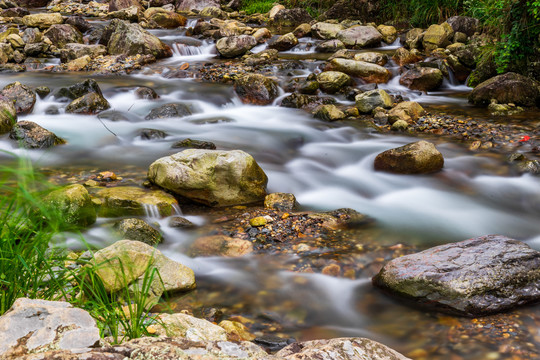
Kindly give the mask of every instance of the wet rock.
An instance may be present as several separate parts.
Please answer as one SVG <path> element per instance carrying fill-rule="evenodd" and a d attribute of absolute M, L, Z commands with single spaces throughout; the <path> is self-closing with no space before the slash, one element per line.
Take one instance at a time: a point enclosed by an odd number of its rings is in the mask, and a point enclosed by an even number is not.
<path fill-rule="evenodd" d="M 417 62 L 422 59 L 419 56 L 408 50 L 403 47 L 397 49 L 392 58 L 399 66 L 402 66 L 407 64 L 411 64 Z"/>
<path fill-rule="evenodd" d="M 117 11 L 128 8 L 132 6 L 134 6 L 140 9 L 142 9 L 143 8 L 139 0 L 110 0 L 109 3 L 109 7 L 108 11 L 111 12 Z"/>
<path fill-rule="evenodd" d="M 383 66 L 388 62 L 388 57 L 386 54 L 375 52 L 364 52 L 356 54 L 355 53 L 354 60 L 367 62 Z"/>
<path fill-rule="evenodd" d="M 345 45 L 339 40 L 335 39 L 331 40 L 330 40 L 317 44 L 316 49 L 317 52 L 326 53 L 333 53 L 340 50 L 345 49 Z"/>
<path fill-rule="evenodd" d="M 392 260 L 384 266 L 380 273 L 373 278 L 374 285 L 401 297 L 411 300 L 420 306 L 460 315 L 479 316 L 495 313 L 540 300 L 540 252 L 532 249 L 526 244 L 500 235 L 488 235 L 439 246 L 414 254 L 408 255 Z"/>
<path fill-rule="evenodd" d="M 266 40 L 271 38 L 272 36 L 271 32 L 266 28 L 260 28 L 251 35 L 257 40 L 258 43 L 264 43 Z"/>
<path fill-rule="evenodd" d="M 405 101 L 400 103 L 388 112 L 388 123 L 392 124 L 397 121 L 402 120 L 408 123 L 412 123 L 416 122 L 425 111 L 424 110 L 421 105 L 416 102 L 409 101 Z"/>
<path fill-rule="evenodd" d="M 96 212 L 88 191 L 86 190 L 84 186 L 77 184 L 73 184 L 53 191 L 43 198 L 43 203 L 49 212 L 58 212 L 62 217 L 65 226 L 83 228 L 93 224 L 96 220 Z"/>
<path fill-rule="evenodd" d="M 279 351 L 275 356 L 281 358 L 288 360 L 307 360 L 321 358 L 319 359 L 338 360 L 407 360 L 408 358 L 388 347 L 372 340 L 364 338 L 336 338 L 325 340 L 315 340 L 296 343 L 291 344 Z"/>
<path fill-rule="evenodd" d="M 155 140 L 162 139 L 166 138 L 168 134 L 165 132 L 161 130 L 153 129 L 142 129 L 140 133 L 140 136 L 142 140 Z"/>
<path fill-rule="evenodd" d="M 322 91 L 332 94 L 337 92 L 346 86 L 350 84 L 351 78 L 346 74 L 342 72 L 336 71 L 326 71 L 317 75 L 317 80 Z"/>
<path fill-rule="evenodd" d="M 100 337 L 96 322 L 89 313 L 79 308 L 75 308 L 67 302 L 57 301 L 34 300 L 26 298 L 18 298 L 13 305 L 0 319 L 0 357 L 4 359 L 15 359 L 27 354 L 41 353 L 50 349 L 87 351 L 99 342 Z"/>
<path fill-rule="evenodd" d="M 227 341 L 227 335 L 225 329 L 206 320 L 197 318 L 183 313 L 176 313 L 172 314 L 161 314 L 159 317 L 159 321 L 155 326 L 157 335 L 162 336 L 178 337 L 193 341 L 199 341 L 203 342 L 210 341 Z"/>
<path fill-rule="evenodd" d="M 176 28 L 180 26 L 185 26 L 187 21 L 185 17 L 173 11 L 168 11 L 162 8 L 157 8 L 153 7 L 148 9 L 144 12 L 144 17 L 148 20 L 149 26 L 153 28 L 156 27 L 168 29 L 172 29 Z"/>
<path fill-rule="evenodd" d="M 161 119 L 168 118 L 190 116 L 192 113 L 188 106 L 184 104 L 173 103 L 171 104 L 166 104 L 159 107 L 151 110 L 151 112 L 144 118 L 147 120 Z"/>
<path fill-rule="evenodd" d="M 273 63 L 277 59 L 278 51 L 275 49 L 267 49 L 255 54 L 249 55 L 244 61 L 245 64 L 249 66 L 253 66 L 266 65 Z"/>
<path fill-rule="evenodd" d="M 0 134 L 4 134 L 10 132 L 14 125 L 17 121 L 17 114 L 14 102 L 10 99 L 4 96 L 0 95 Z"/>
<path fill-rule="evenodd" d="M 140 99 L 149 100 L 154 100 L 159 98 L 159 96 L 154 89 L 150 88 L 151 87 L 141 86 L 143 87 L 138 87 L 135 91 L 134 95 L 135 93 L 136 98 Z"/>
<path fill-rule="evenodd" d="M 357 48 L 371 47 L 376 46 L 380 44 L 383 38 L 381 34 L 374 27 L 368 26 L 353 26 L 353 27 L 343 30 L 337 33 L 336 37 L 345 44 L 345 47 L 359 49 Z"/>
<path fill-rule="evenodd" d="M 66 65 L 67 70 L 70 71 L 81 71 L 87 68 L 91 62 L 91 60 L 90 56 L 86 55 L 85 56 L 69 61 Z"/>
<path fill-rule="evenodd" d="M 240 35 L 236 36 L 223 37 L 216 42 L 216 47 L 219 54 L 224 57 L 231 58 L 241 56 L 245 54 L 250 49 L 257 45 L 257 41 L 254 36 L 248 35 Z"/>
<path fill-rule="evenodd" d="M 158 244 L 162 242 L 163 238 L 160 232 L 143 220 L 136 218 L 127 218 L 129 219 L 124 219 L 116 223 L 114 226 L 121 238 L 131 240 L 139 241 L 147 244 L 153 246 Z"/>
<path fill-rule="evenodd" d="M 199 15 L 203 17 L 218 18 L 224 18 L 226 19 L 228 17 L 226 12 L 222 10 L 221 10 L 219 6 L 209 6 L 207 7 L 206 7 L 200 11 Z"/>
<path fill-rule="evenodd" d="M 16 7 L 12 8 L 6 9 L 0 11 L 0 16 L 3 17 L 12 17 L 21 18 L 25 16 L 30 14 L 30 13 L 27 9 L 20 7 Z"/>
<path fill-rule="evenodd" d="M 267 105 L 272 103 L 275 98 L 279 95 L 278 87 L 276 81 L 260 74 L 247 74 L 238 78 L 235 82 L 234 87 L 235 91 L 242 101 L 243 103 L 259 105 Z"/>
<path fill-rule="evenodd" d="M 396 120 L 391 126 L 391 130 L 394 131 L 404 131 L 408 129 L 409 125 L 409 124 L 407 121 L 403 120 Z"/>
<path fill-rule="evenodd" d="M 37 43 L 29 43 L 25 44 L 24 51 L 25 55 L 30 56 L 38 56 L 43 53 L 44 53 L 49 49 L 49 45 L 44 42 L 41 42 Z"/>
<path fill-rule="evenodd" d="M 387 44 L 392 44 L 396 40 L 398 35 L 397 32 L 396 28 L 392 26 L 382 25 L 378 25 L 377 29 L 381 34 L 383 38 L 383 41 Z"/>
<path fill-rule="evenodd" d="M 92 29 L 92 25 L 87 21 L 85 20 L 83 16 L 70 16 L 65 20 L 65 24 L 68 24 L 73 26 L 82 33 L 84 33 Z"/>
<path fill-rule="evenodd" d="M 424 34 L 424 30 L 420 28 L 413 28 L 406 33 L 405 38 L 405 42 L 406 46 L 410 49 L 418 49 L 422 47 L 422 42 Z"/>
<path fill-rule="evenodd" d="M 82 34 L 76 28 L 71 25 L 65 24 L 55 24 L 50 27 L 43 35 L 50 40 L 52 44 L 53 44 L 59 48 L 63 48 L 66 44 L 71 43 L 82 43 L 83 39 Z"/>
<path fill-rule="evenodd" d="M 391 74 L 389 70 L 381 66 L 366 62 L 340 58 L 334 58 L 328 63 L 328 68 L 335 71 L 340 71 L 350 75 L 359 77 L 368 82 L 381 83 L 387 83 L 391 76 Z"/>
<path fill-rule="evenodd" d="M 122 54 L 127 56 L 142 55 L 151 55 L 158 59 L 172 56 L 172 51 L 170 47 L 164 43 L 158 38 L 145 30 L 138 24 L 131 24 L 121 20 L 113 19 L 109 25 L 110 36 L 107 45 L 108 53 L 112 55 L 118 55 Z"/>
<path fill-rule="evenodd" d="M 319 22 L 312 25 L 311 29 L 313 37 L 326 40 L 331 39 L 335 39 L 340 31 L 346 30 L 344 26 L 340 24 L 335 24 L 324 22 Z"/>
<path fill-rule="evenodd" d="M 491 103 L 491 99 L 495 99 L 499 103 L 513 103 L 517 105 L 530 106 L 540 105 L 540 83 L 516 73 L 507 73 L 490 79 L 482 83 L 472 90 L 469 96 L 469 101 L 475 105 L 486 106 Z"/>
<path fill-rule="evenodd" d="M 49 87 L 45 86 L 39 86 L 35 88 L 35 90 L 36 94 L 42 99 L 49 95 L 51 91 Z"/>
<path fill-rule="evenodd" d="M 180 141 L 174 143 L 171 147 L 172 148 L 186 148 L 203 149 L 214 150 L 216 149 L 216 145 L 214 143 L 205 141 L 190 139 L 191 138 L 187 138 Z"/>
<path fill-rule="evenodd" d="M 320 119 L 324 121 L 328 121 L 330 122 L 344 119 L 346 116 L 337 106 L 333 105 L 321 105 L 315 109 L 314 113 L 314 117 Z"/>
<path fill-rule="evenodd" d="M 442 25 L 432 24 L 426 31 L 423 37 L 422 42 L 423 46 L 426 50 L 431 51 L 437 48 L 444 48 L 450 44 L 453 36 L 454 32 L 451 26 L 447 23 L 443 23 Z"/>
<path fill-rule="evenodd" d="M 84 81 L 71 86 L 67 88 L 62 88 L 56 93 L 55 97 L 60 98 L 66 98 L 74 100 L 90 93 L 94 92 L 100 95 L 102 95 L 101 89 L 95 80 L 91 79 L 88 79 Z"/>
<path fill-rule="evenodd" d="M 289 211 L 293 210 L 296 205 L 296 199 L 294 195 L 289 193 L 271 193 L 266 196 L 264 200 L 264 207 L 268 209 L 275 209 L 281 211 Z"/>
<path fill-rule="evenodd" d="M 101 205 L 99 209 L 99 217 L 134 216 L 150 216 L 154 217 L 165 216 L 169 216 L 175 213 L 178 206 L 178 201 L 172 195 L 160 190 L 151 190 L 130 186 L 120 186 L 116 187 L 112 187 L 101 190 L 95 194 L 96 198 L 100 199 Z"/>
<path fill-rule="evenodd" d="M 397 148 L 391 149 L 377 155 L 374 162 L 374 166 L 375 170 L 389 172 L 399 174 L 425 174 L 439 171 L 443 168 L 444 162 L 442 154 L 437 150 L 433 144 L 426 141 L 418 141 Z"/>
<path fill-rule="evenodd" d="M 217 325 L 224 329 L 227 334 L 227 338 L 232 341 L 250 341 L 255 340 L 256 336 L 250 333 L 247 327 L 241 323 L 236 321 L 223 320 Z"/>
<path fill-rule="evenodd" d="M 107 51 L 105 45 L 90 45 L 74 43 L 66 43 L 61 51 L 60 58 L 62 62 L 66 62 L 80 58 L 84 56 L 90 56 L 91 58 L 95 58 L 99 56 L 106 55 Z"/>
<path fill-rule="evenodd" d="M 66 108 L 66 113 L 83 114 L 89 115 L 96 114 L 100 112 L 108 109 L 111 107 L 108 101 L 101 95 L 95 92 L 91 92 L 76 99 L 71 102 Z"/>
<path fill-rule="evenodd" d="M 292 33 L 288 33 L 281 36 L 277 39 L 271 44 L 269 45 L 270 47 L 279 51 L 286 51 L 291 49 L 298 44 L 298 40 L 294 34 Z"/>
<path fill-rule="evenodd" d="M 447 61 L 453 72 L 456 79 L 460 82 L 465 82 L 473 70 L 471 69 L 460 62 L 456 55 L 449 55 L 447 59 Z"/>
<path fill-rule="evenodd" d="M 355 99 L 357 109 L 362 113 L 371 113 L 376 107 L 389 108 L 392 106 L 392 100 L 388 94 L 384 90 L 379 89 L 373 90 L 362 93 L 356 96 Z"/>
<path fill-rule="evenodd" d="M 220 1 L 218 0 L 178 0 L 176 3 L 176 9 L 180 11 L 198 10 L 202 10 L 207 7 L 220 7 Z"/>
<path fill-rule="evenodd" d="M 148 176 L 150 181 L 172 192 L 198 202 L 211 206 L 223 206 L 244 204 L 263 200 L 266 195 L 267 176 L 251 156 L 240 150 L 227 151 L 188 149 L 176 154 L 159 159 L 150 165 Z"/>
<path fill-rule="evenodd" d="M 28 44 L 29 43 L 37 43 L 43 41 L 43 35 L 39 30 L 38 28 L 26 28 L 23 33 L 22 36 L 23 41 Z"/>
<path fill-rule="evenodd" d="M 65 140 L 58 137 L 53 133 L 45 129 L 36 123 L 29 121 L 18 121 L 13 127 L 10 133 L 9 137 L 14 140 L 18 141 L 20 146 L 29 149 L 42 149 L 51 147 L 57 145 L 65 144 Z"/>
<path fill-rule="evenodd" d="M 281 103 L 281 106 L 285 107 L 303 109 L 308 111 L 312 111 L 320 105 L 331 104 L 335 104 L 335 99 L 329 97 L 325 98 L 320 97 L 315 95 L 309 95 L 297 93 L 296 92 L 284 98 Z"/>
<path fill-rule="evenodd" d="M 32 112 L 34 105 L 36 101 L 36 96 L 34 92 L 28 86 L 24 85 L 19 82 L 17 82 L 6 85 L 0 93 L 4 97 L 14 102 L 15 108 L 17 114 L 28 114 Z"/>
<path fill-rule="evenodd" d="M 15 49 L 19 48 L 23 48 L 25 44 L 22 38 L 17 34 L 11 34 L 6 37 L 6 41 Z"/>
<path fill-rule="evenodd" d="M 249 254 L 253 252 L 253 246 L 251 242 L 247 240 L 237 239 L 222 235 L 216 235 L 212 236 L 206 236 L 196 239 L 189 249 L 192 256 L 215 256 L 236 257 L 240 257 Z"/>
<path fill-rule="evenodd" d="M 63 19 L 61 13 L 39 13 L 37 14 L 33 14 L 25 16 L 21 19 L 24 25 L 30 28 L 37 28 L 44 29 L 48 28 L 53 25 L 58 24 L 63 24 Z"/>
<path fill-rule="evenodd" d="M 467 36 L 471 36 L 480 29 L 480 21 L 474 18 L 465 16 L 453 16 L 449 18 L 445 21 L 449 24 L 456 33 L 459 32 L 466 34 Z"/>
<path fill-rule="evenodd" d="M 312 18 L 306 10 L 302 8 L 286 9 L 284 8 L 277 12 L 273 19 L 273 25 L 280 27 L 290 27 L 297 26 L 304 23 L 308 23 L 312 21 Z"/>
<path fill-rule="evenodd" d="M 306 23 L 305 24 L 301 24 L 296 27 L 293 31 L 292 33 L 298 38 L 301 38 L 307 36 L 311 33 L 311 25 L 310 25 Z"/>
<path fill-rule="evenodd" d="M 196 227 L 196 225 L 192 222 L 185 218 L 180 216 L 174 216 L 169 219 L 168 226 L 174 228 L 183 228 L 187 229 Z"/>
<path fill-rule="evenodd" d="M 345 228 L 349 228 L 359 226 L 369 223 L 373 220 L 364 214 L 358 212 L 353 209 L 347 208 L 342 208 L 331 211 L 319 213 L 312 213 L 308 215 L 308 218 L 317 220 L 321 222 L 321 227 L 329 230 L 333 230 Z"/>
<path fill-rule="evenodd" d="M 525 110 L 521 107 L 517 106 L 514 104 L 499 104 L 495 102 L 497 101 L 492 101 L 492 103 L 488 105 L 488 109 L 491 115 L 498 116 L 505 116 L 514 115 L 522 112 Z"/>
<path fill-rule="evenodd" d="M 401 76 L 400 80 L 400 84 L 405 86 L 413 90 L 428 91 L 432 91 L 438 89 L 442 85 L 443 81 L 443 73 L 438 69 L 427 67 L 417 67 L 407 71 Z"/>

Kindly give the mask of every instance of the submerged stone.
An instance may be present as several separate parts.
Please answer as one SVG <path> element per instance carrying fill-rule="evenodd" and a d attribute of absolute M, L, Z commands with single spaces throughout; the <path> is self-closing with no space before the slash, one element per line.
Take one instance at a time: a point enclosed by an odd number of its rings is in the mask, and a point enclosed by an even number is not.
<path fill-rule="evenodd" d="M 101 205 L 99 209 L 99 215 L 103 217 L 136 216 L 168 216 L 173 215 L 178 204 L 177 200 L 172 195 L 160 190 L 152 190 L 131 186 L 119 186 L 117 187 L 112 187 L 101 190 L 95 194 L 96 198 L 100 199 Z"/>

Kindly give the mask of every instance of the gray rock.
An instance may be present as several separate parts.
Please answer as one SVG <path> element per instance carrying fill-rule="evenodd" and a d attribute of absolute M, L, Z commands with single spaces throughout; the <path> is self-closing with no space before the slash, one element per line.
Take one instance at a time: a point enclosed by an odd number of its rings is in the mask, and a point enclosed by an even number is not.
<path fill-rule="evenodd" d="M 57 145 L 65 144 L 65 140 L 58 137 L 50 131 L 31 121 L 18 121 L 13 127 L 10 133 L 9 137 L 14 140 L 18 141 L 20 146 L 29 149 L 39 149 L 48 148 Z"/>
<path fill-rule="evenodd" d="M 381 66 L 363 61 L 359 61 L 341 58 L 334 58 L 329 62 L 328 67 L 329 70 L 340 71 L 350 75 L 359 77 L 368 82 L 381 83 L 387 83 L 391 76 L 391 74 L 389 70 Z"/>
<path fill-rule="evenodd" d="M 113 19 L 105 31 L 109 36 L 107 43 L 108 53 L 112 55 L 124 55 L 128 56 L 141 55 L 151 55 L 158 59 L 172 56 L 172 51 L 170 47 L 164 43 L 158 38 L 142 28 L 138 23 L 131 24 L 121 20 Z"/>
<path fill-rule="evenodd" d="M 478 31 L 480 27 L 480 21 L 475 18 L 464 16 L 453 16 L 448 18 L 446 22 L 450 25 L 455 32 L 460 32 L 470 36 L 474 35 L 474 33 Z"/>
<path fill-rule="evenodd" d="M 301 94 L 296 92 L 284 98 L 281 103 L 281 107 L 285 107 L 303 109 L 308 111 L 312 111 L 320 105 L 331 104 L 335 104 L 336 102 L 334 98 L 328 97 L 320 97 L 316 95 L 311 95 Z"/>
<path fill-rule="evenodd" d="M 288 33 L 283 35 L 276 39 L 273 43 L 268 46 L 279 51 L 286 51 L 291 49 L 297 45 L 298 44 L 298 40 L 294 34 L 292 33 Z"/>
<path fill-rule="evenodd" d="M 28 86 L 24 85 L 19 82 L 15 82 L 7 85 L 4 87 L 0 94 L 10 100 L 14 102 L 15 108 L 17 114 L 27 114 L 32 112 L 34 105 L 36 101 L 36 96 L 34 92 Z"/>
<path fill-rule="evenodd" d="M 161 314 L 159 317 L 159 321 L 155 326 L 157 335 L 183 338 L 192 341 L 199 341 L 203 342 L 212 341 L 227 341 L 227 335 L 225 329 L 206 320 L 197 318 L 183 313 L 175 313 L 173 314 Z"/>
<path fill-rule="evenodd" d="M 346 47 L 353 48 L 360 48 L 376 46 L 380 44 L 383 39 L 382 35 L 378 30 L 373 27 L 369 26 L 355 26 L 338 32 L 336 37 L 345 44 Z"/>
<path fill-rule="evenodd" d="M 388 150 L 377 155 L 374 162 L 374 166 L 375 170 L 401 174 L 425 174 L 440 171 L 443 167 L 444 163 L 444 159 L 441 153 L 437 150 L 433 144 L 425 141 L 419 141 L 396 148 Z"/>
<path fill-rule="evenodd" d="M 48 38 L 52 43 L 59 48 L 63 48 L 66 44 L 71 43 L 82 43 L 83 39 L 82 34 L 74 26 L 67 24 L 57 24 L 51 26 L 48 30 L 44 32 L 44 37 Z"/>
<path fill-rule="evenodd" d="M 108 109 L 111 107 L 109 102 L 101 95 L 95 92 L 91 92 L 76 99 L 71 102 L 66 108 L 66 113 L 84 114 L 88 115 L 95 114 Z"/>
<path fill-rule="evenodd" d="M 214 150 L 216 149 L 216 145 L 214 143 L 206 141 L 199 140 L 187 138 L 182 140 L 181 140 L 174 143 L 171 147 L 172 148 L 186 148 L 203 149 Z"/>
<path fill-rule="evenodd" d="M 317 44 L 316 49 L 317 52 L 326 53 L 333 53 L 339 50 L 345 49 L 345 45 L 339 40 L 335 39 L 331 40 L 330 40 Z"/>
<path fill-rule="evenodd" d="M 195 256 L 213 256 L 236 257 L 247 255 L 253 252 L 253 244 L 248 240 L 230 237 L 223 235 L 213 235 L 209 236 L 205 236 L 197 238 L 190 247 L 190 255 Z"/>
<path fill-rule="evenodd" d="M 180 11 L 198 10 L 202 10 L 207 7 L 220 7 L 220 1 L 218 0 L 178 0 L 176 3 L 176 9 Z"/>
<path fill-rule="evenodd" d="M 392 100 L 388 94 L 384 90 L 378 89 L 365 92 L 360 94 L 355 97 L 356 105 L 360 113 L 371 113 L 374 109 L 378 107 L 389 108 L 392 106 Z"/>
<path fill-rule="evenodd" d="M 146 128 L 148 129 L 142 129 L 140 132 L 140 136 L 142 140 L 154 140 L 163 139 L 167 137 L 168 135 L 167 133 L 161 130 L 156 129 L 152 129 Z"/>
<path fill-rule="evenodd" d="M 144 118 L 147 120 L 162 119 L 167 118 L 178 117 L 182 117 L 191 115 L 192 113 L 188 106 L 184 104 L 170 103 L 172 104 L 166 104 L 159 107 L 151 110 L 151 112 Z"/>
<path fill-rule="evenodd" d="M 107 51 L 106 47 L 103 45 L 90 45 L 74 43 L 67 43 L 61 51 L 60 56 L 62 62 L 66 62 L 82 57 L 86 55 L 90 56 L 91 58 L 95 58 L 101 55 L 106 55 Z"/>
<path fill-rule="evenodd" d="M 121 238 L 126 239 L 140 241 L 149 245 L 156 245 L 162 242 L 163 238 L 159 231 L 154 228 L 145 221 L 141 219 L 135 218 L 128 218 L 120 221 L 115 224 L 115 228 L 120 235 Z"/>
<path fill-rule="evenodd" d="M 442 85 L 443 81 L 443 74 L 441 70 L 435 68 L 425 67 L 417 67 L 407 71 L 401 76 L 400 80 L 400 84 L 405 86 L 413 90 L 428 91 L 432 91 L 438 89 Z"/>
<path fill-rule="evenodd" d="M 117 11 L 128 8 L 134 6 L 142 10 L 143 8 L 139 0 L 110 0 L 109 3 L 109 7 L 108 11 L 111 12 Z"/>
<path fill-rule="evenodd" d="M 85 95 L 89 93 L 94 92 L 100 95 L 102 95 L 101 89 L 95 80 L 91 79 L 88 79 L 84 81 L 71 86 L 67 88 L 61 88 L 55 95 L 55 97 L 60 98 L 66 98 L 74 100 Z"/>
<path fill-rule="evenodd" d="M 304 23 L 310 23 L 312 20 L 312 18 L 306 10 L 302 8 L 296 8 L 292 9 L 283 9 L 278 12 L 273 19 L 273 25 L 280 27 L 290 27 L 297 26 Z"/>
<path fill-rule="evenodd" d="M 524 106 L 540 106 L 540 83 L 534 80 L 515 73 L 507 73 L 492 78 L 478 85 L 469 95 L 469 102 L 477 105 L 486 106 L 491 103 L 491 98 L 502 104 L 511 103 Z"/>
<path fill-rule="evenodd" d="M 470 316 L 481 316 L 499 312 L 540 300 L 540 253 L 522 242 L 498 235 L 488 235 L 435 247 L 416 254 L 408 255 L 392 260 L 384 266 L 380 273 L 373 278 L 374 285 L 401 297 L 412 300 L 418 305 L 454 314 Z"/>
<path fill-rule="evenodd" d="M 312 33 L 314 37 L 321 39 L 335 39 L 339 32 L 345 30 L 344 26 L 340 24 L 335 24 L 324 22 L 316 22 L 311 28 Z"/>
<path fill-rule="evenodd" d="M 143 86 L 139 87 L 135 90 L 135 95 L 138 99 L 153 100 L 158 99 L 159 97 L 155 90 L 149 87 Z"/>
<path fill-rule="evenodd" d="M 279 95 L 279 90 L 276 81 L 260 74 L 246 74 L 239 77 L 235 82 L 234 87 L 235 91 L 242 101 L 244 103 L 259 105 L 267 105 L 272 103 L 275 98 Z"/>
<path fill-rule="evenodd" d="M 257 41 L 254 36 L 248 35 L 240 35 L 236 36 L 223 37 L 216 42 L 216 47 L 219 54 L 224 57 L 231 58 L 240 56 L 244 55 L 247 51 L 251 49 L 257 45 Z"/>

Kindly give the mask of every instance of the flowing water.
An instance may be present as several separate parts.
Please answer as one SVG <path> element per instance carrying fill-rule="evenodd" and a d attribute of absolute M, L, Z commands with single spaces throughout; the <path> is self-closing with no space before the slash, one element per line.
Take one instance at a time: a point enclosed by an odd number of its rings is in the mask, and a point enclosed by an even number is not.
<path fill-rule="evenodd" d="M 160 74 L 186 63 L 216 61 L 213 43 L 186 37 L 182 31 L 154 31 L 174 48 L 174 56 L 137 74 L 95 77 L 117 116 L 89 116 L 66 114 L 62 103 L 52 95 L 37 101 L 33 113 L 18 118 L 36 122 L 67 140 L 68 144 L 45 150 L 21 150 L 6 137 L 0 138 L 0 149 L 31 157 L 37 166 L 75 172 L 111 170 L 118 174 L 138 172 L 142 180 L 149 164 L 158 158 L 175 153 L 170 144 L 187 137 L 213 142 L 221 149 L 241 149 L 253 155 L 269 177 L 268 192 L 292 192 L 304 208 L 312 210 L 329 210 L 348 207 L 375 218 L 379 242 L 390 245 L 397 243 L 415 244 L 422 248 L 487 234 L 501 234 L 524 241 L 540 250 L 540 178 L 529 175 L 509 176 L 503 158 L 493 154 L 478 155 L 470 152 L 462 145 L 439 139 L 432 139 L 446 159 L 443 172 L 427 176 L 403 176 L 374 172 L 372 164 L 376 155 L 382 151 L 415 141 L 414 137 L 378 133 L 372 130 L 323 123 L 303 111 L 279 107 L 279 99 L 271 106 L 242 105 L 231 86 L 203 83 L 187 79 L 168 79 Z M 267 257 L 250 257 L 239 259 L 191 258 L 181 253 L 194 237 L 192 232 L 168 228 L 167 219 L 158 219 L 155 209 L 148 208 L 148 218 L 159 223 L 165 236 L 161 249 L 167 255 L 190 266 L 197 274 L 199 301 L 215 307 L 232 307 L 240 303 L 247 314 L 259 314 L 280 319 L 280 333 L 302 339 L 345 336 L 364 336 L 378 340 L 405 353 L 420 347 L 432 348 L 448 341 L 446 333 L 435 334 L 430 331 L 440 318 L 400 305 L 372 288 L 369 278 L 352 280 L 316 274 L 301 274 L 284 271 L 280 265 L 288 259 Z M 448 82 L 439 93 L 418 94 L 400 86 L 397 77 L 382 87 L 395 94 L 400 93 L 427 106 L 444 106 L 464 112 L 471 110 L 464 96 L 469 88 Z M 17 80 L 32 87 L 46 84 L 54 90 L 84 80 L 82 74 L 52 74 L 43 71 L 0 76 L 0 87 Z M 143 118 L 155 107 L 170 102 L 185 103 L 193 109 L 193 116 L 148 121 Z M 108 220 L 100 219 L 84 236 L 93 244 L 104 247 L 115 240 Z M 470 359 L 484 359 L 498 352 L 498 344 L 488 343 L 471 350 Z M 291 51 L 282 55 L 282 59 L 305 59 L 313 52 L 308 39 L 303 41 L 298 52 Z M 134 90 L 139 86 L 151 86 L 161 97 L 156 101 L 135 99 Z M 160 140 L 142 140 L 139 132 L 147 127 L 167 132 L 167 137 Z M 304 61 L 305 69 L 292 74 L 275 73 L 283 78 L 307 75 L 322 62 Z M 539 305 L 519 310 L 526 317 L 540 315 Z M 204 216 L 188 216 L 195 223 L 204 224 Z M 441 352 L 431 358 L 449 359 L 449 354 Z M 58 109 L 58 114 L 48 115 L 52 108 Z M 194 294 L 177 300 L 180 304 Z"/>

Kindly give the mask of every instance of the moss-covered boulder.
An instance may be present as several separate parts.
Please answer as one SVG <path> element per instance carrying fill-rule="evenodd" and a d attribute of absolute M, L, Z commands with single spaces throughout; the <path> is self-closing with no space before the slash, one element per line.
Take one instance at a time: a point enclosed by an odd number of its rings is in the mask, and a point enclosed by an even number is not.
<path fill-rule="evenodd" d="M 339 91 L 343 88 L 351 83 L 351 79 L 349 75 L 339 71 L 325 71 L 317 75 L 317 80 L 322 91 L 331 94 L 335 93 Z"/>
<path fill-rule="evenodd" d="M 374 166 L 375 170 L 401 174 L 425 174 L 440 171 L 443 167 L 444 163 L 444 159 L 442 155 L 435 147 L 432 143 L 425 141 L 420 141 L 385 151 L 377 155 L 374 162 Z"/>
<path fill-rule="evenodd" d="M 156 245 L 162 242 L 163 238 L 160 232 L 145 221 L 141 219 L 135 218 L 129 218 L 118 221 L 114 226 L 116 230 L 120 235 L 121 238 L 126 239 L 140 241 L 145 243 L 149 245 Z"/>
<path fill-rule="evenodd" d="M 4 96 L 0 95 L 0 135 L 10 132 L 14 125 L 17 121 L 17 114 L 15 106 L 13 101 L 8 98 Z"/>
<path fill-rule="evenodd" d="M 444 48 L 450 44 L 454 34 L 454 31 L 448 23 L 444 23 L 440 25 L 435 24 L 431 25 L 426 31 L 421 42 L 426 50 L 431 51 L 437 48 Z"/>
<path fill-rule="evenodd" d="M 355 98 L 357 108 L 359 112 L 364 113 L 371 113 L 376 107 L 391 108 L 393 101 L 385 90 L 377 89 L 358 94 Z"/>
<path fill-rule="evenodd" d="M 158 38 L 142 28 L 140 25 L 135 23 L 131 24 L 121 20 L 115 19 L 111 21 L 107 30 L 110 32 L 107 44 L 108 53 L 112 55 L 124 55 L 128 56 L 143 55 L 151 55 L 158 59 L 172 56 L 172 51 L 170 47 L 164 43 Z"/>
<path fill-rule="evenodd" d="M 21 19 L 24 25 L 30 28 L 37 28 L 44 29 L 48 28 L 53 25 L 58 24 L 63 24 L 63 16 L 59 13 L 38 13 L 36 14 L 26 15 Z"/>
<path fill-rule="evenodd" d="M 148 176 L 149 180 L 155 184 L 176 194 L 183 196 L 200 203 L 211 206 L 221 206 L 236 205 L 262 201 L 266 195 L 267 176 L 255 161 L 252 156 L 240 150 L 224 151 L 214 150 L 188 149 L 176 154 L 159 159 L 150 165 Z"/>
<path fill-rule="evenodd" d="M 100 206 L 98 211 L 100 216 L 105 217 L 136 216 L 169 216 L 175 213 L 178 206 L 178 201 L 172 195 L 160 190 L 153 190 L 130 186 L 118 186 L 104 189 L 97 192 L 94 196 L 99 200 Z"/>
<path fill-rule="evenodd" d="M 66 227 L 72 227 L 83 228 L 93 224 L 96 220 L 96 212 L 92 201 L 88 192 L 84 186 L 78 184 L 74 184 L 52 191 L 42 200 L 47 210 L 51 212 L 58 212 L 61 216 Z"/>

